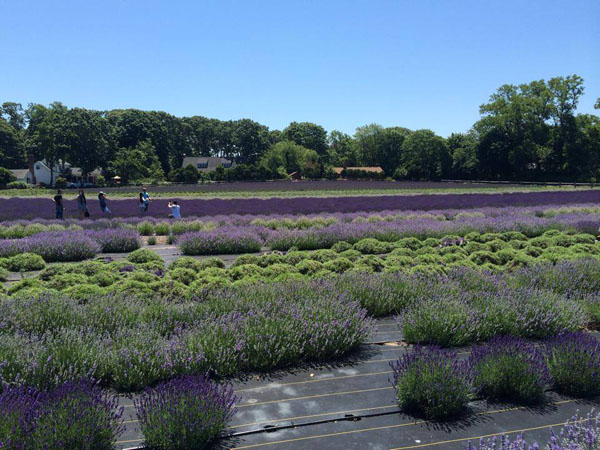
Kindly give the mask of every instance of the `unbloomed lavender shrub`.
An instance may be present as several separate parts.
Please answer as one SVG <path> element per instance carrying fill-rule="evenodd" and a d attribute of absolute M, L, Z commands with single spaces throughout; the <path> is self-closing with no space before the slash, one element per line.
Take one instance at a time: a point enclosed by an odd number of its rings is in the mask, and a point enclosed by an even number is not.
<path fill-rule="evenodd" d="M 528 404 L 536 403 L 542 400 L 544 395 L 544 389 L 549 380 L 548 370 L 541 350 L 533 344 L 518 338 L 507 336 L 501 336 L 493 339 L 487 343 L 473 348 L 469 360 L 475 389 L 482 396 Z"/>
<path fill-rule="evenodd" d="M 582 332 L 574 332 L 562 334 L 549 340 L 546 344 L 546 353 L 547 365 L 554 384 L 562 392 L 576 396 L 593 396 L 600 393 L 600 342 L 592 335 Z"/>
<path fill-rule="evenodd" d="M 135 407 L 140 429 L 144 436 L 144 443 L 148 448 L 166 450 L 204 449 L 219 436 L 235 413 L 235 404 L 238 400 L 230 385 L 216 383 L 202 376 L 185 376 L 159 385 L 153 389 L 148 389 L 138 398 L 134 400 Z"/>
<path fill-rule="evenodd" d="M 466 410 L 471 391 L 471 379 L 467 365 L 464 361 L 460 361 L 456 352 L 449 350 L 444 350 L 434 346 L 429 347 L 415 346 L 412 351 L 404 355 L 397 361 L 390 364 L 394 373 L 393 383 L 400 408 L 406 412 L 421 415 L 429 419 L 440 420 L 462 415 Z"/>

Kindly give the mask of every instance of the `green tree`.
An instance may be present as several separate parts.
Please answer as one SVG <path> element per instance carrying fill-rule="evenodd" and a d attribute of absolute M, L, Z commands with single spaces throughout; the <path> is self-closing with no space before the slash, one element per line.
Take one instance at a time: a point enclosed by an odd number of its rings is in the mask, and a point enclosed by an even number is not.
<path fill-rule="evenodd" d="M 478 142 L 475 131 L 467 133 L 453 133 L 448 137 L 446 141 L 452 160 L 452 176 L 461 179 L 465 178 L 469 179 L 475 177 L 479 163 L 477 156 L 477 148 Z"/>
<path fill-rule="evenodd" d="M 444 139 L 430 130 L 425 129 L 415 131 L 408 136 L 404 141 L 402 151 L 402 164 L 410 178 L 417 179 L 424 179 L 429 180 L 442 177 L 447 172 L 450 161 L 448 150 Z"/>
<path fill-rule="evenodd" d="M 236 149 L 235 160 L 244 164 L 253 164 L 259 161 L 262 156 L 269 147 L 271 143 L 268 127 L 248 119 L 242 119 L 232 123 L 232 138 L 235 149 Z"/>
<path fill-rule="evenodd" d="M 311 165 L 315 165 L 318 158 L 317 153 L 313 150 L 301 146 L 289 141 L 281 141 L 269 148 L 261 160 L 261 164 L 271 172 L 276 173 L 283 169 L 288 174 L 294 172 L 298 172 L 302 173 Z"/>
<path fill-rule="evenodd" d="M 3 165 L 7 167 L 16 169 L 24 166 L 26 162 L 24 149 L 21 134 L 17 131 L 6 121 L 0 117 L 0 159 Z"/>
<path fill-rule="evenodd" d="M 16 180 L 16 178 L 11 171 L 3 167 L 0 167 L 0 187 L 4 187 L 9 183 Z"/>
<path fill-rule="evenodd" d="M 51 171 L 51 185 L 54 181 L 55 173 L 54 169 L 55 165 L 60 162 L 64 163 L 70 149 L 72 135 L 68 123 L 68 108 L 59 102 L 54 102 L 47 108 L 41 105 L 35 104 L 30 105 L 26 112 L 28 119 L 29 125 L 27 129 L 27 152 L 45 160 Z"/>
<path fill-rule="evenodd" d="M 402 150 L 404 141 L 411 132 L 408 128 L 396 127 L 384 128 L 376 124 L 372 124 L 357 128 L 355 135 L 361 158 L 363 164 L 367 166 L 380 166 L 388 176 L 391 176 L 402 161 Z"/>
<path fill-rule="evenodd" d="M 4 102 L 0 108 L 0 117 L 4 118 L 9 124 L 12 127 L 18 132 L 23 130 L 26 125 L 26 120 L 25 111 L 20 103 L 10 102 Z"/>
<path fill-rule="evenodd" d="M 122 148 L 117 151 L 109 165 L 109 171 L 113 176 L 116 175 L 120 176 L 123 184 L 126 184 L 132 181 L 149 178 L 154 179 L 162 179 L 164 176 L 160 162 L 156 154 L 155 149 L 151 143 L 147 140 L 139 143 L 138 147 L 132 148 Z"/>
<path fill-rule="evenodd" d="M 357 143 L 352 137 L 347 134 L 337 130 L 332 130 L 328 137 L 329 151 L 329 160 L 331 164 L 339 166 L 359 166 L 359 152 Z"/>
<path fill-rule="evenodd" d="M 109 154 L 114 145 L 111 133 L 110 125 L 101 112 L 79 108 L 74 108 L 69 110 L 67 116 L 70 140 L 67 155 L 69 161 L 72 165 L 80 167 L 85 176 L 107 162 Z"/>
<path fill-rule="evenodd" d="M 311 150 L 314 150 L 323 162 L 328 162 L 327 160 L 328 156 L 327 133 L 323 127 L 309 122 L 293 122 L 281 132 L 281 141 L 290 141 Z"/>

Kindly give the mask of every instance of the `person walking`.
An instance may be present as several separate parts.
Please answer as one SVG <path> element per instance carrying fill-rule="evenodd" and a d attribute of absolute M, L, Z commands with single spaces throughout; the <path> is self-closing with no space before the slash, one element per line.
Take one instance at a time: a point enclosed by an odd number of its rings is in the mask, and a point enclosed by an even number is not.
<path fill-rule="evenodd" d="M 173 201 L 168 203 L 168 207 L 171 211 L 171 214 L 167 217 L 175 219 L 180 219 L 181 217 L 180 206 L 179 206 L 177 201 Z"/>
<path fill-rule="evenodd" d="M 148 211 L 149 203 L 151 199 L 145 187 L 143 187 L 142 190 L 139 195 L 139 207 L 142 214 Z"/>
<path fill-rule="evenodd" d="M 98 198 L 100 206 L 101 211 L 107 213 L 111 213 L 110 209 L 107 206 L 106 200 L 106 196 L 104 192 L 100 191 L 98 195 Z"/>
<path fill-rule="evenodd" d="M 54 201 L 56 209 L 56 219 L 63 219 L 64 217 L 64 207 L 63 202 L 62 191 L 59 189 L 54 197 Z"/>
<path fill-rule="evenodd" d="M 89 217 L 89 213 L 87 207 L 87 201 L 83 190 L 79 190 L 79 192 L 76 199 L 77 200 L 77 204 L 79 219 L 82 220 L 86 217 Z"/>

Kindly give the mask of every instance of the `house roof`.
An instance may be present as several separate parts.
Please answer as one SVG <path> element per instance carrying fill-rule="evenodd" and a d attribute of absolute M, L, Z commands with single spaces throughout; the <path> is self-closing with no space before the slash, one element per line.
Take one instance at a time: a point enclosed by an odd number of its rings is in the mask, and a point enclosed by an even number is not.
<path fill-rule="evenodd" d="M 363 167 L 334 167 L 333 169 L 336 174 L 341 174 L 344 169 L 347 171 L 350 170 L 357 171 L 361 171 L 377 173 L 383 173 L 383 169 L 381 167 L 377 166 L 365 166 Z"/>
<path fill-rule="evenodd" d="M 14 176 L 18 179 L 24 179 L 27 175 L 29 173 L 29 169 L 14 169 L 10 170 Z"/>
<path fill-rule="evenodd" d="M 181 168 L 188 166 L 186 165 L 191 165 L 201 171 L 211 171 L 224 164 L 232 164 L 232 161 L 225 158 L 219 157 L 184 157 Z M 207 164 L 207 168 L 198 168 L 198 164 Z"/>

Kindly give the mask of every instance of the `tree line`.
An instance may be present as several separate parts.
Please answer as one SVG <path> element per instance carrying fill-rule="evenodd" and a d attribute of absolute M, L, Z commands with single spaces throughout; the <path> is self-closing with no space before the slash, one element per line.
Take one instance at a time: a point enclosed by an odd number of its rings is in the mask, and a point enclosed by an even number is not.
<path fill-rule="evenodd" d="M 502 85 L 480 108 L 481 117 L 467 133 L 454 133 L 444 138 L 427 129 L 411 130 L 401 127 L 384 127 L 374 124 L 359 127 L 353 135 L 334 130 L 328 133 L 321 125 L 307 122 L 293 122 L 283 130 L 271 130 L 266 126 L 249 119 L 225 121 L 198 116 L 177 117 L 165 112 L 130 109 L 99 111 L 75 107 L 70 108 L 57 101 L 49 105 L 30 104 L 26 107 L 14 102 L 5 102 L 0 109 L 0 166 L 13 169 L 26 167 L 26 154 L 45 160 L 51 165 L 64 160 L 88 173 L 100 167 L 106 179 L 118 174 L 126 182 L 144 179 L 183 181 L 197 181 L 199 173 L 181 168 L 183 156 L 219 156 L 234 160 L 237 165 L 234 169 L 219 170 L 217 177 L 224 179 L 253 179 L 283 177 L 294 171 L 309 177 L 328 177 L 333 166 L 381 166 L 386 177 L 429 180 L 444 178 L 462 179 L 545 180 L 598 181 L 600 177 L 600 119 L 597 115 L 576 113 L 577 105 L 584 92 L 584 80 L 576 74 L 518 85 Z M 595 106 L 600 109 L 600 98 Z"/>

